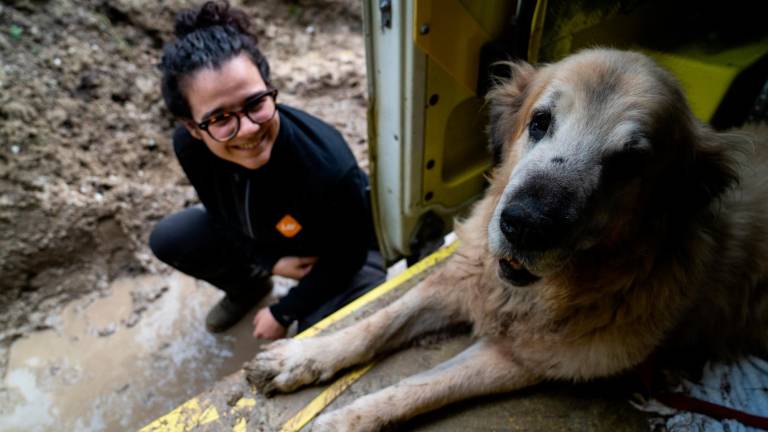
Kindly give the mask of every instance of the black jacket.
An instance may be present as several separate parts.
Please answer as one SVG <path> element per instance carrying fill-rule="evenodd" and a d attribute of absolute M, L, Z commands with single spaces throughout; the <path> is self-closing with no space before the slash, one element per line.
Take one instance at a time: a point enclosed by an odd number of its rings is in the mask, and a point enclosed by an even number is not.
<path fill-rule="evenodd" d="M 270 307 L 276 319 L 284 325 L 307 315 L 327 300 L 348 287 L 353 277 L 364 264 L 368 250 L 376 245 L 368 196 L 368 180 L 339 132 L 319 119 L 297 109 L 279 105 L 280 128 L 268 163 L 259 169 L 250 170 L 215 156 L 202 141 L 193 138 L 185 128 L 179 127 L 174 134 L 174 149 L 182 167 L 206 209 L 222 232 L 256 264 L 255 269 L 267 276 L 280 256 L 317 256 L 318 260 L 309 274 L 279 302 Z M 300 223 L 301 229 L 294 237 L 286 237 L 276 227 L 287 214 Z"/>

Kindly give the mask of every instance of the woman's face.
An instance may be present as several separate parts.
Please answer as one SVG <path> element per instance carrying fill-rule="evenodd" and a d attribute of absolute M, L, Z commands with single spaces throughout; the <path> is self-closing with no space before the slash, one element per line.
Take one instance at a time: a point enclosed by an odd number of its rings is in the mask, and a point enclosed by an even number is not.
<path fill-rule="evenodd" d="M 225 62 L 218 69 L 204 68 L 193 73 L 182 82 L 182 88 L 190 107 L 193 119 L 184 123 L 189 132 L 196 138 L 202 140 L 216 156 L 249 169 L 257 169 L 263 166 L 269 161 L 272 149 L 278 133 L 280 121 L 278 113 L 260 125 L 252 122 L 247 115 L 237 114 L 240 118 L 240 128 L 236 135 L 226 142 L 215 141 L 207 132 L 198 128 L 197 124 L 210 119 L 223 112 L 238 112 L 249 98 L 266 90 L 267 86 L 258 69 L 247 54 L 243 53 Z M 268 96 L 264 103 L 275 103 Z"/>

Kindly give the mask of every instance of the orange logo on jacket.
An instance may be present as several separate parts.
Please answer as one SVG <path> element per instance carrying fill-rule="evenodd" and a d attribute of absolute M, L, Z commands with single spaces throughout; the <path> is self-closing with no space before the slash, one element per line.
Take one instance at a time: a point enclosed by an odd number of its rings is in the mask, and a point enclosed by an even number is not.
<path fill-rule="evenodd" d="M 301 224 L 289 214 L 287 214 L 277 223 L 276 228 L 282 235 L 288 238 L 292 238 L 300 232 L 302 228 Z"/>

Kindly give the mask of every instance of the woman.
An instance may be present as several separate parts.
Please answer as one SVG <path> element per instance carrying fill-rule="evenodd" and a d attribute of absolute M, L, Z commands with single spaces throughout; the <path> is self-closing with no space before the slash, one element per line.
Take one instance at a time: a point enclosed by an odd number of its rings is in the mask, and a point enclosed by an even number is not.
<path fill-rule="evenodd" d="M 207 281 L 226 293 L 207 315 L 206 324 L 211 332 L 223 331 L 235 324 L 271 290 L 270 276 L 274 274 L 299 280 L 299 284 L 278 302 L 257 312 L 253 321 L 255 337 L 271 339 L 283 338 L 289 325 L 297 320 L 299 332 L 384 280 L 386 272 L 376 244 L 369 205 L 367 176 L 359 167 L 339 131 L 303 111 L 276 103 L 278 92 L 270 83 L 268 62 L 257 47 L 256 38 L 248 30 L 248 18 L 243 11 L 229 7 L 228 2 L 207 2 L 198 10 L 183 11 L 176 17 L 176 40 L 165 47 L 161 63 L 163 97 L 168 108 L 181 123 L 172 137 L 177 158 L 203 204 L 177 212 L 158 223 L 150 237 L 150 247 L 158 258 L 181 271 Z"/>

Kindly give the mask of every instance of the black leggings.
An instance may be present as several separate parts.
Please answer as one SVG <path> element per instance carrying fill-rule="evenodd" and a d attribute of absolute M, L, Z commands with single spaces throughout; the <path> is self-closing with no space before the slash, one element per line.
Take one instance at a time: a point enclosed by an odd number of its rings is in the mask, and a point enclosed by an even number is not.
<path fill-rule="evenodd" d="M 198 205 L 167 216 L 157 224 L 150 235 L 149 246 L 157 258 L 180 271 L 196 278 L 204 280 L 222 290 L 235 301 L 245 301 L 254 302 L 269 293 L 271 286 L 267 275 L 247 258 L 253 255 L 242 249 L 248 247 L 241 237 L 233 248 L 233 237 L 216 228 L 202 205 Z M 299 331 L 302 331 L 384 281 L 387 275 L 383 259 L 378 251 L 370 250 L 365 264 L 356 275 L 348 288 L 318 307 L 307 316 L 299 320 Z"/>

